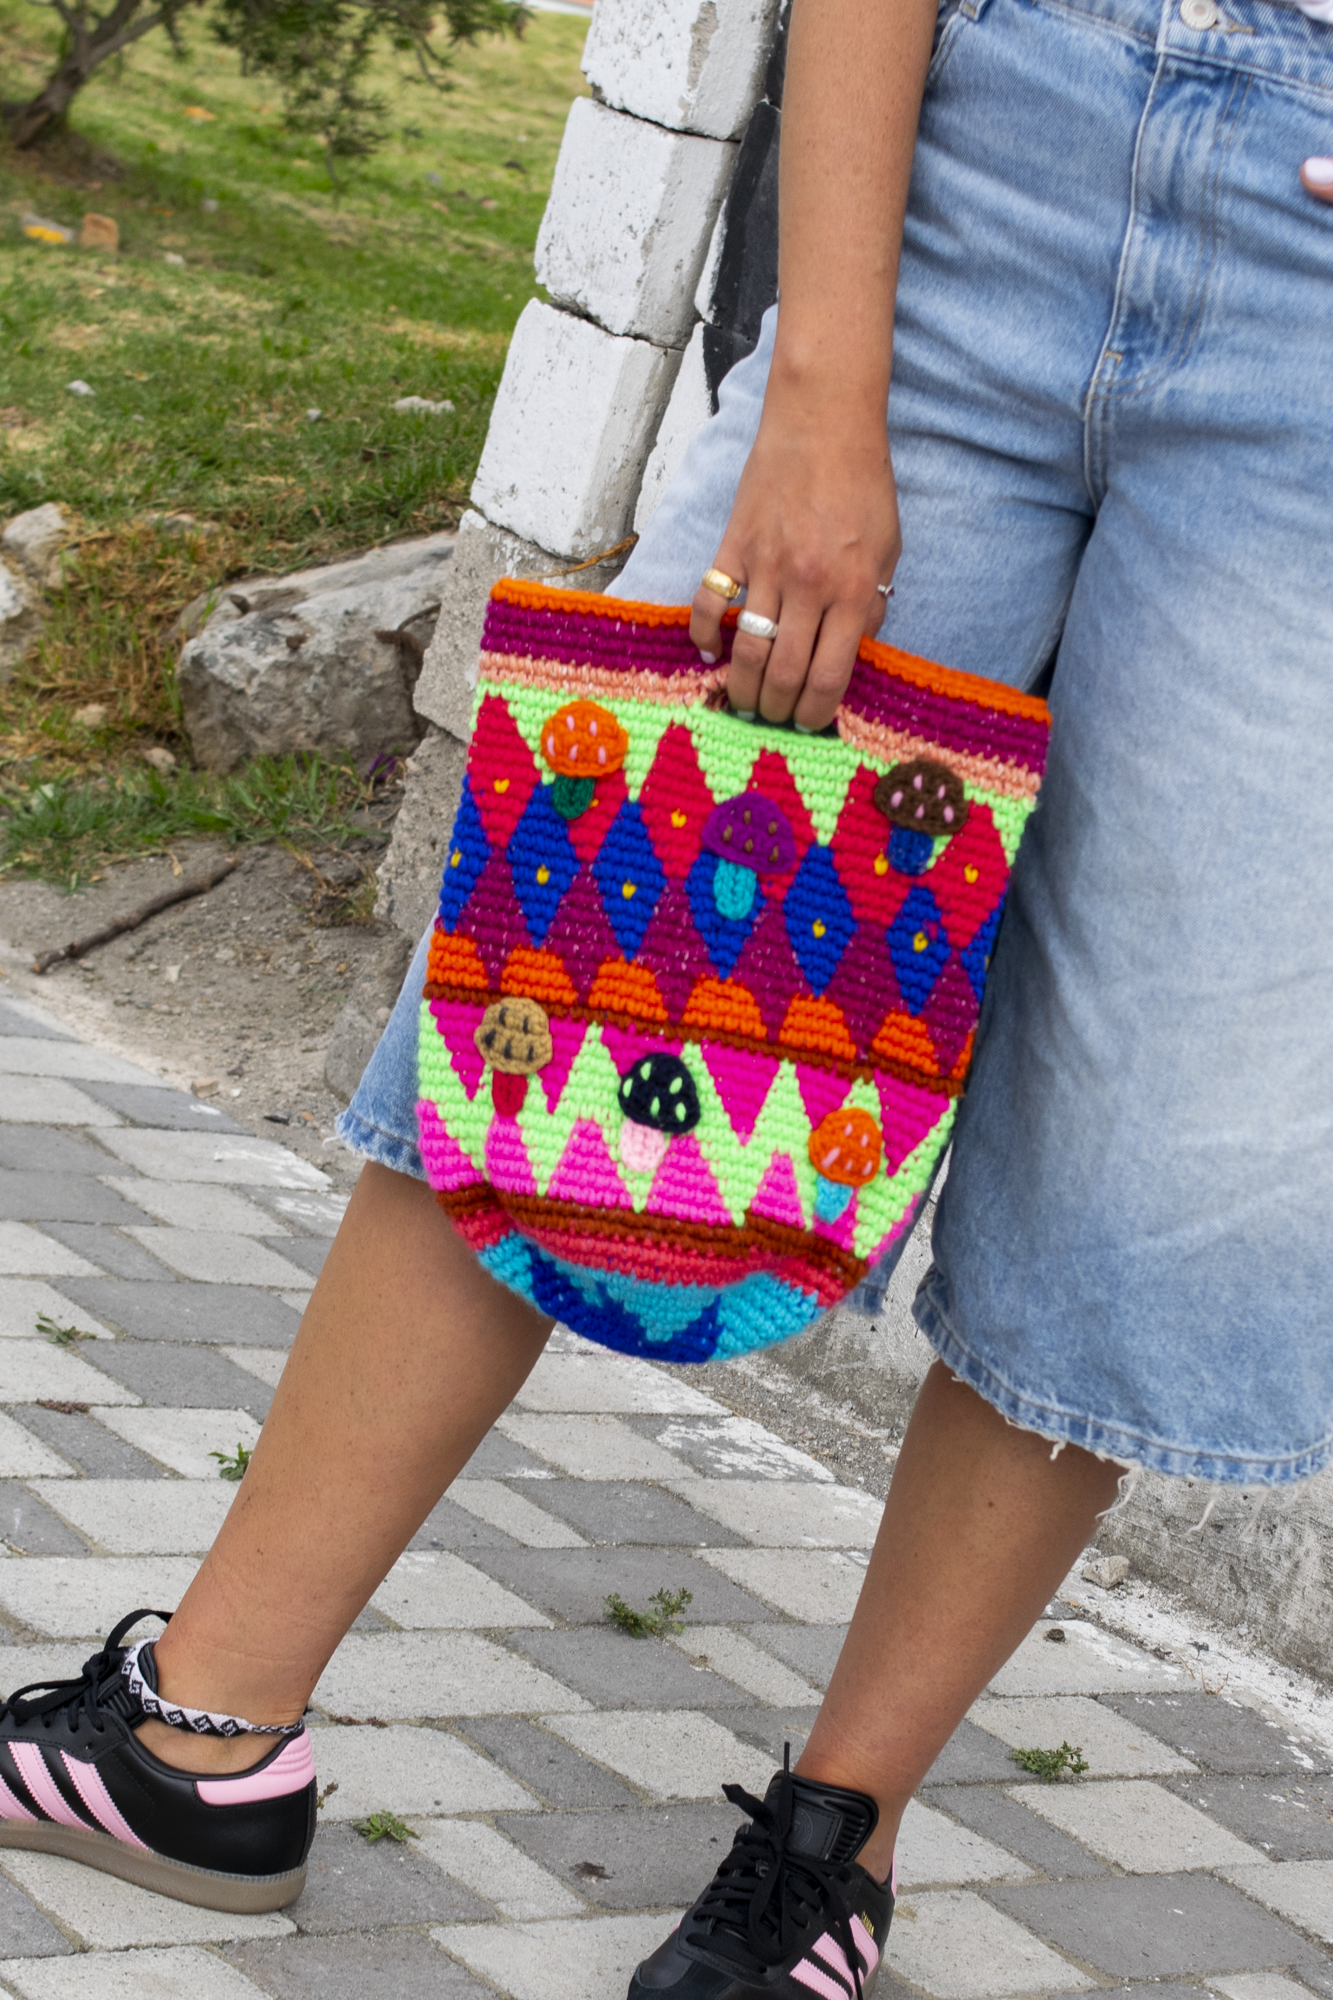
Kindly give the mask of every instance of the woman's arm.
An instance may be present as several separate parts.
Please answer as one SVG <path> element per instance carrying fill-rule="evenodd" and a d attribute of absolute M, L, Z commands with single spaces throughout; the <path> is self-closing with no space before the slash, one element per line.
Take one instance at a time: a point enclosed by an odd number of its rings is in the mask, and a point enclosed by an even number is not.
<path fill-rule="evenodd" d="M 899 251 L 919 112 L 937 12 L 935 0 L 793 0 L 782 122 L 780 186 L 780 309 L 777 342 L 760 426 L 715 566 L 746 587 L 748 608 L 780 623 L 779 637 L 770 643 L 737 634 L 728 686 L 733 707 L 818 730 L 830 722 L 850 675 L 861 635 L 876 630 L 884 607 L 876 586 L 890 581 L 900 549 L 896 498 L 885 424 Z M 701 650 L 717 653 L 722 599 L 703 588 L 695 597 L 691 633 Z"/>

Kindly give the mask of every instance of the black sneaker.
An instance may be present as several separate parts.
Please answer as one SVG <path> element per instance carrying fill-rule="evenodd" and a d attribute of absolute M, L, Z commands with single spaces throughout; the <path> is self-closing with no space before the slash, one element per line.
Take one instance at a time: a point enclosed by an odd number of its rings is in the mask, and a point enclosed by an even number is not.
<path fill-rule="evenodd" d="M 666 1993 L 676 2000 L 812 2000 L 871 2000 L 894 1906 L 893 1884 L 880 1884 L 854 1862 L 878 1821 L 877 1807 L 869 1796 L 796 1777 L 785 1767 L 772 1780 L 762 1803 L 732 1784 L 723 1788 L 726 1798 L 749 1814 L 752 1824 L 739 1830 L 712 1883 L 682 1920 L 677 1930 L 634 1972 L 628 2000 Z"/>
<path fill-rule="evenodd" d="M 168 1766 L 142 1747 L 133 1731 L 148 1715 L 123 1674 L 123 1637 L 141 1618 L 167 1614 L 137 1611 L 119 1623 L 76 1681 L 29 1684 L 0 1705 L 0 1846 L 26 1848 L 63 1855 L 187 1903 L 234 1913 L 259 1913 L 286 1906 L 301 1894 L 315 1821 L 315 1781 L 310 1739 L 305 1728 L 278 1739 L 269 1755 L 236 1777 L 194 1776 Z M 149 1689 L 157 1688 L 151 1648 L 139 1652 L 139 1668 Z"/>

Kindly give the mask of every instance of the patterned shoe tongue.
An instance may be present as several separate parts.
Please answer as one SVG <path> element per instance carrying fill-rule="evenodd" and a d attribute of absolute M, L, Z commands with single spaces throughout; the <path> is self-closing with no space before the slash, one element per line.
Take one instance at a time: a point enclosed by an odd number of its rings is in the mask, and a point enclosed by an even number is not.
<path fill-rule="evenodd" d="M 793 1810 L 788 1846 L 791 1851 L 839 1863 L 851 1861 L 872 1833 L 879 1813 L 873 1799 L 856 1792 L 796 1777 L 792 1780 Z M 781 1781 L 779 1776 L 770 1787 L 769 1799 L 772 1804 Z"/>

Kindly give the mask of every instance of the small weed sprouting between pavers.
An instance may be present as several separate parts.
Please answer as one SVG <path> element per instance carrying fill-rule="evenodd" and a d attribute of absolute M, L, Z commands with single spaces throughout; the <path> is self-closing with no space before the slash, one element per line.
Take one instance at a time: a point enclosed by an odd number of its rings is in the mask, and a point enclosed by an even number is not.
<path fill-rule="evenodd" d="M 618 1593 L 611 1593 L 604 1600 L 608 1619 L 630 1637 L 666 1636 L 683 1630 L 680 1614 L 692 1601 L 692 1593 L 685 1588 L 671 1593 L 663 1589 L 657 1591 L 649 1600 L 649 1609 L 641 1614 L 628 1605 Z"/>
<path fill-rule="evenodd" d="M 37 1314 L 36 1329 L 38 1333 L 57 1346 L 68 1348 L 88 1337 L 84 1332 L 72 1326 L 60 1326 L 45 1313 Z"/>
<path fill-rule="evenodd" d="M 332 1779 L 317 1795 L 316 1802 L 317 1810 L 322 1810 L 329 1797 L 339 1789 L 338 1782 Z"/>
<path fill-rule="evenodd" d="M 367 1818 L 353 1822 L 354 1828 L 370 1845 L 385 1837 L 399 1843 L 404 1843 L 410 1839 L 419 1839 L 418 1833 L 396 1814 L 384 1808 L 371 1814 Z"/>
<path fill-rule="evenodd" d="M 1065 1774 L 1076 1777 L 1088 1771 L 1090 1765 L 1083 1756 L 1081 1746 L 1071 1746 L 1065 1741 L 1056 1749 L 1014 1749 L 1010 1758 L 1024 1770 L 1048 1783 L 1054 1783 Z"/>
<path fill-rule="evenodd" d="M 237 1483 L 243 1478 L 252 1455 L 252 1448 L 248 1448 L 238 1441 L 235 1453 L 230 1454 L 214 1450 L 208 1455 L 219 1462 L 219 1478 Z"/>

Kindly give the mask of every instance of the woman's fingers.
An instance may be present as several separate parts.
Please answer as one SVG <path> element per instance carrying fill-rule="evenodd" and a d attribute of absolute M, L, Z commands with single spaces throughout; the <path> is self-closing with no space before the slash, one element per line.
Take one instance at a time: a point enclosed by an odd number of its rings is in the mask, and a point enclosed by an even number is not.
<path fill-rule="evenodd" d="M 876 592 L 874 610 L 859 615 L 855 606 L 845 603 L 832 606 L 823 616 L 809 669 L 793 713 L 798 728 L 815 732 L 825 729 L 833 720 L 847 688 L 849 677 L 848 660 L 854 662 L 862 636 L 877 630 L 882 617 L 883 598 Z"/>
<path fill-rule="evenodd" d="M 721 623 L 723 615 L 734 596 L 728 597 L 702 580 L 693 598 L 690 631 L 691 639 L 708 664 L 714 664 L 721 654 Z M 733 552 L 731 560 L 735 567 L 728 567 L 724 560 L 725 548 L 708 574 L 714 576 L 720 583 L 724 578 L 744 588 L 745 570 L 739 563 L 739 557 Z"/>
<path fill-rule="evenodd" d="M 1333 157 L 1315 156 L 1304 161 L 1301 170 L 1301 180 L 1308 192 L 1324 202 L 1333 204 Z"/>

